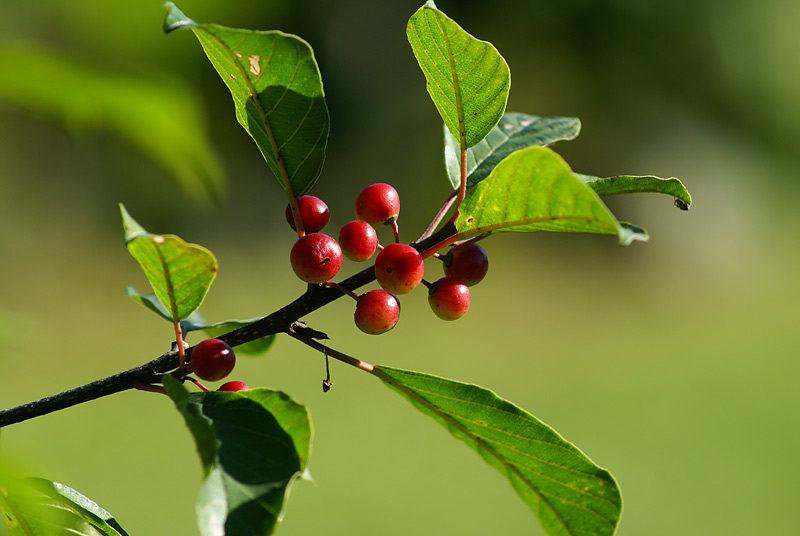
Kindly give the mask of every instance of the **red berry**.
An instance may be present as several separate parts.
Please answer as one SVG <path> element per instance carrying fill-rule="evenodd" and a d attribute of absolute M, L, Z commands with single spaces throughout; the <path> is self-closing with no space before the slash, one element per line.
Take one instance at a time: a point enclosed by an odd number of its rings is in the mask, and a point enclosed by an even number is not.
<path fill-rule="evenodd" d="M 485 251 L 478 245 L 473 243 L 455 247 L 443 257 L 444 263 L 444 272 L 446 276 L 459 279 L 468 286 L 472 286 L 480 282 L 485 276 L 488 270 L 489 261 Z"/>
<path fill-rule="evenodd" d="M 400 304 L 396 296 L 384 290 L 376 289 L 367 292 L 358 297 L 356 309 L 354 315 L 355 323 L 360 330 L 366 333 L 375 335 L 384 333 L 394 327 L 398 321 L 400 312 Z"/>
<path fill-rule="evenodd" d="M 362 220 L 354 220 L 344 225 L 341 229 L 339 235 L 339 242 L 343 252 L 344 256 L 351 260 L 359 262 L 366 261 L 373 255 L 377 248 L 378 242 L 377 234 L 374 228 L 368 223 Z"/>
<path fill-rule="evenodd" d="M 333 278 L 338 272 L 342 263 L 342 251 L 338 243 L 331 237 L 322 233 L 310 233 L 299 239 L 291 249 L 290 260 L 293 270 L 300 279 L 306 282 L 314 284 L 325 282 Z"/>
<path fill-rule="evenodd" d="M 400 203 L 398 193 L 392 186 L 384 183 L 377 183 L 366 187 L 361 191 L 357 197 L 355 207 L 355 212 L 358 219 L 363 220 L 374 226 L 380 226 L 398 217 L 400 208 Z"/>
<path fill-rule="evenodd" d="M 433 283 L 429 289 L 429 294 L 428 298 L 431 308 L 438 317 L 445 320 L 455 320 L 463 316 L 469 308 L 470 294 L 468 287 L 458 279 L 450 277 L 444 277 Z"/>
<path fill-rule="evenodd" d="M 251 388 L 246 383 L 239 381 L 230 381 L 221 385 L 217 390 L 218 391 L 236 392 L 244 390 L 248 390 Z"/>
<path fill-rule="evenodd" d="M 328 223 L 330 219 L 330 212 L 327 206 L 321 199 L 308 195 L 297 198 L 298 209 L 304 229 L 305 233 L 312 233 L 321 231 Z M 296 231 L 296 227 L 290 205 L 287 205 L 285 213 L 287 221 L 292 229 Z"/>
<path fill-rule="evenodd" d="M 197 344 L 192 350 L 190 356 L 190 365 L 193 372 L 201 379 L 209 381 L 218 381 L 228 376 L 235 366 L 235 354 L 229 345 L 220 339 L 207 339 Z"/>
<path fill-rule="evenodd" d="M 382 288 L 395 294 L 405 294 L 414 289 L 421 281 L 424 275 L 424 263 L 418 251 L 409 245 L 392 243 L 385 247 L 378 253 L 375 263 L 375 269 L 376 279 Z"/>

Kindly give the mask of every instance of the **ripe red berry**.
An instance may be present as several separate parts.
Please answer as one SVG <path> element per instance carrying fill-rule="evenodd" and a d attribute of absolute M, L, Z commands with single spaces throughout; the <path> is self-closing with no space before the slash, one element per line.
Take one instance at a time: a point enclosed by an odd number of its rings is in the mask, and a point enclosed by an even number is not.
<path fill-rule="evenodd" d="M 351 260 L 359 262 L 366 261 L 373 255 L 377 248 L 378 242 L 377 234 L 374 228 L 368 223 L 362 220 L 354 220 L 344 225 L 341 229 L 339 235 L 339 243 L 342 249 L 344 256 Z"/>
<path fill-rule="evenodd" d="M 357 298 L 357 305 L 354 315 L 355 323 L 360 330 L 366 333 L 375 335 L 384 333 L 394 327 L 398 322 L 400 311 L 400 304 L 396 296 L 384 290 L 376 289 L 366 292 Z"/>
<path fill-rule="evenodd" d="M 444 263 L 444 272 L 446 276 L 459 279 L 468 286 L 472 286 L 480 282 L 485 276 L 488 270 L 489 261 L 485 251 L 478 245 L 473 243 L 455 247 L 443 257 Z"/>
<path fill-rule="evenodd" d="M 357 197 L 355 207 L 355 212 L 358 219 L 363 220 L 374 226 L 380 226 L 392 220 L 396 220 L 399 214 L 400 206 L 399 196 L 396 190 L 390 185 L 383 183 L 377 183 L 366 187 L 361 191 Z"/>
<path fill-rule="evenodd" d="M 428 299 L 431 307 L 435 314 L 440 318 L 446 320 L 455 320 L 463 316 L 469 308 L 470 294 L 468 287 L 458 279 L 450 277 L 443 277 L 430 286 Z"/>
<path fill-rule="evenodd" d="M 217 390 L 218 391 L 236 392 L 244 390 L 248 390 L 251 388 L 246 383 L 239 381 L 230 381 L 221 385 Z"/>
<path fill-rule="evenodd" d="M 321 231 L 328 223 L 330 219 L 330 212 L 327 206 L 321 199 L 308 195 L 297 198 L 298 209 L 304 229 L 305 233 L 312 233 Z M 287 204 L 285 213 L 286 219 L 292 229 L 296 231 L 296 228 L 290 205 Z"/>
<path fill-rule="evenodd" d="M 300 279 L 309 283 L 316 284 L 331 280 L 338 272 L 342 263 L 342 251 L 338 243 L 331 237 L 322 233 L 310 233 L 299 239 L 292 248 L 290 254 L 290 260 L 293 270 Z"/>
<path fill-rule="evenodd" d="M 207 339 L 197 344 L 192 350 L 190 356 L 190 366 L 193 372 L 201 379 L 209 381 L 218 381 L 228 376 L 235 366 L 235 354 L 229 345 L 220 339 Z"/>
<path fill-rule="evenodd" d="M 424 275 L 424 263 L 418 251 L 409 245 L 392 243 L 388 245 L 378 253 L 375 263 L 375 269 L 376 279 L 382 288 L 395 294 L 405 294 L 414 289 L 421 281 Z"/>

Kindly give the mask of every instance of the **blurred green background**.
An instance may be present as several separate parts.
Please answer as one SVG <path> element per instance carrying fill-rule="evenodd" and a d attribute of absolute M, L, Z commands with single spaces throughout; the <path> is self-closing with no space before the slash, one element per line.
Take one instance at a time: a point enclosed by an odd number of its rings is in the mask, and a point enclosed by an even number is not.
<path fill-rule="evenodd" d="M 430 314 L 423 291 L 406 296 L 399 327 L 381 337 L 364 336 L 352 324 L 352 303 L 343 299 L 305 319 L 332 336 L 332 346 L 367 361 L 428 372 L 485 386 L 540 417 L 617 477 L 626 501 L 619 535 L 797 534 L 800 523 L 800 432 L 798 374 L 798 216 L 800 161 L 800 4 L 795 0 L 740 1 L 439 1 L 438 6 L 475 36 L 494 42 L 512 69 L 511 111 L 581 117 L 584 129 L 579 139 L 555 146 L 577 172 L 605 176 L 623 173 L 681 177 L 695 199 L 691 211 L 682 214 L 667 197 L 646 195 L 608 199 L 618 217 L 647 227 L 652 241 L 620 249 L 611 237 L 545 234 L 497 236 L 485 243 L 492 265 L 487 280 L 473 289 L 471 313 L 456 323 L 443 323 Z M 214 250 L 222 269 L 201 311 L 208 320 L 266 315 L 304 291 L 287 264 L 292 234 L 283 220 L 284 196 L 251 140 L 235 121 L 230 96 L 189 32 L 163 36 L 161 2 L 77 0 L 66 2 L 3 2 L 0 47 L 7 58 L 31 60 L 0 74 L 0 88 L 42 76 L 57 98 L 70 90 L 68 77 L 33 59 L 54 56 L 100 75 L 84 89 L 115 97 L 111 113 L 92 108 L 62 112 L 0 92 L 0 407 L 17 405 L 129 368 L 162 354 L 172 340 L 170 325 L 125 297 L 125 285 L 148 288 L 142 272 L 125 250 L 117 206 L 120 200 L 149 231 L 177 234 Z M 439 426 L 369 376 L 334 362 L 334 389 L 323 395 L 324 362 L 315 352 L 282 337 L 264 358 L 240 360 L 234 376 L 253 385 L 282 389 L 310 408 L 316 434 L 310 466 L 317 485 L 296 484 L 280 534 L 542 534 L 537 522 L 503 478 Z M 221 2 L 184 0 L 177 5 L 195 20 L 300 34 L 316 49 L 332 120 L 326 167 L 313 193 L 329 201 L 333 230 L 351 219 L 354 195 L 369 182 L 393 182 L 402 196 L 401 239 L 414 239 L 447 193 L 440 122 L 405 37 L 405 24 L 420 2 L 314 1 Z M 197 534 L 193 508 L 201 474 L 191 437 L 166 397 L 128 392 L 2 429 L 0 455 L 23 457 L 31 472 L 73 486 L 112 512 L 131 535 Z M 203 113 L 198 123 L 175 111 L 194 139 L 163 125 L 147 140 L 132 140 L 124 131 L 133 121 L 151 117 L 134 80 L 164 89 L 162 97 Z M 182 141 L 207 155 L 188 170 L 144 155 Z M 173 178 L 228 181 L 219 204 L 198 200 Z M 441 269 L 429 261 L 431 278 Z"/>

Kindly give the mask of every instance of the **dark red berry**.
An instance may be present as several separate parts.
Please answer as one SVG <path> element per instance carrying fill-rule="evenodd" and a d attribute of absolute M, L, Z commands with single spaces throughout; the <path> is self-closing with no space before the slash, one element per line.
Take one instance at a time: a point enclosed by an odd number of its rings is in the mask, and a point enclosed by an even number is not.
<path fill-rule="evenodd" d="M 405 294 L 414 289 L 421 281 L 424 275 L 424 263 L 418 251 L 409 245 L 395 243 L 388 245 L 378 253 L 375 263 L 375 272 L 377 281 L 383 289 L 396 294 Z"/>
<path fill-rule="evenodd" d="M 366 261 L 373 255 L 377 248 L 378 242 L 377 234 L 374 228 L 368 223 L 362 220 L 354 220 L 344 225 L 341 229 L 339 235 L 339 243 L 342 249 L 344 256 L 351 260 L 359 262 Z"/>
<path fill-rule="evenodd" d="M 384 333 L 394 327 L 398 322 L 400 311 L 400 304 L 396 296 L 384 290 L 376 289 L 367 292 L 358 297 L 356 309 L 354 315 L 355 323 L 360 330 L 366 333 L 375 335 Z"/>
<path fill-rule="evenodd" d="M 299 239 L 291 249 L 290 261 L 294 271 L 301 280 L 314 284 L 325 282 L 333 278 L 338 272 L 342 263 L 342 251 L 338 243 L 331 237 L 322 233 L 310 233 Z"/>
<path fill-rule="evenodd" d="M 218 391 L 236 392 L 244 390 L 248 390 L 251 388 L 246 383 L 239 381 L 230 381 L 221 385 L 217 390 Z"/>
<path fill-rule="evenodd" d="M 361 191 L 357 197 L 355 207 L 355 212 L 358 219 L 363 220 L 374 226 L 380 226 L 392 220 L 396 220 L 399 214 L 400 204 L 398 193 L 392 186 L 384 183 L 377 183 L 366 187 Z"/>
<path fill-rule="evenodd" d="M 228 376 L 235 366 L 235 354 L 229 345 L 220 339 L 207 339 L 197 344 L 192 350 L 190 357 L 190 366 L 193 372 L 201 379 L 209 381 L 218 381 Z"/>
<path fill-rule="evenodd" d="M 430 286 L 428 299 L 431 307 L 435 314 L 440 318 L 446 320 L 455 320 L 463 316 L 468 311 L 470 300 L 470 293 L 468 288 L 463 282 L 458 279 L 450 277 L 443 277 Z"/>
<path fill-rule="evenodd" d="M 304 229 L 305 233 L 312 233 L 321 231 L 328 223 L 330 219 L 330 213 L 328 207 L 321 199 L 308 195 L 297 198 L 298 209 Z M 296 230 L 294 219 L 291 210 L 291 206 L 287 204 L 285 214 L 287 221 L 292 229 Z"/>
<path fill-rule="evenodd" d="M 480 282 L 485 276 L 488 270 L 489 261 L 485 251 L 478 245 L 473 243 L 460 246 L 454 248 L 444 256 L 444 272 L 446 276 L 459 279 L 468 286 L 472 286 Z"/>

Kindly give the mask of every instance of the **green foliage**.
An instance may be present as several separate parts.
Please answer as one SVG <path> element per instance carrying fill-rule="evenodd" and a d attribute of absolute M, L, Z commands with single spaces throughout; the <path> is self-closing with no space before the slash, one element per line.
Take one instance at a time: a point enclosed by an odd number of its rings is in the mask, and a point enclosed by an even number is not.
<path fill-rule="evenodd" d="M 55 53 L 25 46 L 0 48 L 0 101 L 4 100 L 61 122 L 68 130 L 77 133 L 104 127 L 119 135 L 168 170 L 187 194 L 198 200 L 218 198 L 224 185 L 224 178 L 219 159 L 209 141 L 202 108 L 191 88 L 166 76 L 146 78 L 129 76 L 106 69 L 95 69 L 59 56 Z"/>
<path fill-rule="evenodd" d="M 505 61 L 492 44 L 472 37 L 450 18 L 436 8 L 434 2 L 430 0 L 413 15 L 407 24 L 407 37 L 427 81 L 427 89 L 451 135 L 458 140 L 459 146 L 463 149 L 473 146 L 482 140 L 499 121 L 504 112 L 510 86 L 510 70 Z"/>
<path fill-rule="evenodd" d="M 156 235 L 148 233 L 132 218 L 123 205 L 120 205 L 127 247 L 131 255 L 138 261 L 149 281 L 156 295 L 173 319 L 180 320 L 185 319 L 200 306 L 217 273 L 217 261 L 211 252 L 200 246 L 187 243 L 177 236 L 171 235 Z"/>
<path fill-rule="evenodd" d="M 3 514 L 10 536 L 51 536 L 55 534 L 73 534 L 77 536 L 128 536 L 111 514 L 83 495 L 71 488 L 62 484 L 43 479 L 35 478 L 20 479 L 3 470 L 0 474 L 0 510 Z"/>
<path fill-rule="evenodd" d="M 636 239 L 645 239 L 645 235 L 638 233 L 629 234 L 629 229 L 622 226 L 594 192 L 574 174 L 564 160 L 548 148 L 534 146 L 513 153 L 498 164 L 487 178 L 468 191 L 456 224 L 459 234 L 466 236 L 504 231 L 538 231 L 583 232 L 619 235 L 621 243 L 627 244 Z"/>
<path fill-rule="evenodd" d="M 598 195 L 604 196 L 633 193 L 641 193 L 645 192 L 666 194 L 674 197 L 676 206 L 683 210 L 688 210 L 692 203 L 692 199 L 688 191 L 679 179 L 675 178 L 666 179 L 653 176 L 632 176 L 624 175 L 605 178 L 576 174 L 580 179 L 590 185 Z"/>
<path fill-rule="evenodd" d="M 229 320 L 213 323 L 207 323 L 200 313 L 196 311 L 180 322 L 181 327 L 185 332 L 202 331 L 210 338 L 214 338 L 231 331 L 255 322 L 257 318 L 238 320 Z M 173 322 L 172 316 L 154 293 L 144 294 L 139 293 L 134 287 L 128 286 L 125 293 L 132 299 L 146 307 L 168 321 Z M 274 343 L 276 337 L 274 334 L 237 346 L 236 355 L 259 355 L 265 353 Z"/>
<path fill-rule="evenodd" d="M 522 113 L 507 112 L 485 138 L 467 150 L 466 187 L 470 188 L 487 177 L 498 163 L 511 153 L 530 146 L 548 146 L 556 141 L 573 139 L 579 135 L 581 123 L 577 118 L 561 117 L 543 118 Z M 448 177 L 454 189 L 460 186 L 460 150 L 458 142 L 445 127 L 445 161 Z"/>
<path fill-rule="evenodd" d="M 451 434 L 471 447 L 488 463 L 503 474 L 540 521 L 548 535 L 571 534 L 612 535 L 615 531 L 622 511 L 622 499 L 616 482 L 609 472 L 597 466 L 578 449 L 532 415 L 481 387 L 416 372 L 379 366 L 372 373 L 409 401 L 419 410 L 444 426 Z"/>
<path fill-rule="evenodd" d="M 197 503 L 198 523 L 202 536 L 221 535 L 234 536 L 271 534 L 281 517 L 289 487 L 297 477 L 304 475 L 308 461 L 312 431 L 307 409 L 283 393 L 262 388 L 249 391 L 190 393 L 175 379 L 166 376 L 164 385 L 194 436 L 203 466 L 204 480 Z"/>
<path fill-rule="evenodd" d="M 170 2 L 167 2 L 168 12 L 164 25 L 166 33 L 181 28 L 190 28 L 198 39 L 209 59 L 231 92 L 235 104 L 237 120 L 257 144 L 274 175 L 285 190 L 296 197 L 306 193 L 313 185 L 321 173 L 329 130 L 329 117 L 320 74 L 313 51 L 307 42 L 296 36 L 277 31 L 256 31 L 228 28 L 214 24 L 199 24 L 188 18 Z"/>

